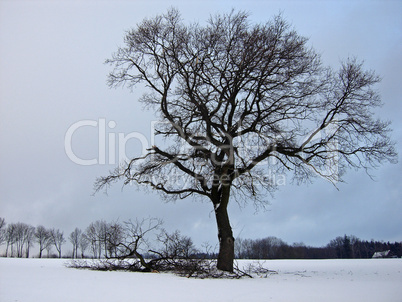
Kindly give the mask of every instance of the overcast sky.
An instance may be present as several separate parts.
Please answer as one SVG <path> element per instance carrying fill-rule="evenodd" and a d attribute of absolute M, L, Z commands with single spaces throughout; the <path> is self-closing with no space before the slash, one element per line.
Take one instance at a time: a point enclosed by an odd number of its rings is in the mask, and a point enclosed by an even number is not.
<path fill-rule="evenodd" d="M 365 61 L 365 67 L 376 71 L 384 79 L 377 87 L 385 104 L 378 112 L 379 118 L 392 121 L 393 138 L 401 155 L 402 125 L 401 119 L 402 73 L 402 1 L 169 1 L 40 1 L 0 0 L 0 217 L 5 217 L 7 222 L 25 222 L 35 226 L 39 224 L 62 229 L 68 235 L 76 226 L 85 229 L 90 222 L 100 219 L 124 221 L 136 217 L 159 217 L 164 219 L 166 228 L 170 230 L 180 229 L 184 234 L 192 237 L 198 246 L 207 241 L 213 245 L 217 244 L 217 231 L 211 204 L 188 199 L 166 204 L 158 195 L 131 187 L 114 186 L 107 195 L 100 193 L 92 197 L 94 180 L 115 167 L 118 156 L 118 138 L 129 134 L 136 137 L 127 142 L 127 153 L 135 154 L 141 151 L 141 147 L 151 143 L 152 122 L 155 118 L 153 112 L 145 111 L 137 101 L 143 90 L 109 89 L 105 83 L 110 67 L 102 63 L 122 44 L 124 33 L 143 19 L 164 12 L 171 6 L 179 8 L 186 22 L 199 21 L 204 22 L 211 14 L 229 12 L 231 8 L 250 11 L 252 22 L 265 22 L 280 11 L 299 33 L 310 38 L 309 42 L 322 56 L 324 65 L 339 66 L 339 61 L 352 55 Z M 309 186 L 284 185 L 280 187 L 265 209 L 256 209 L 251 203 L 241 208 L 234 202 L 228 207 L 235 237 L 254 238 L 276 236 L 289 243 L 298 242 L 317 246 L 324 245 L 337 236 L 351 234 L 369 240 L 402 241 L 402 209 L 401 162 L 395 165 L 387 164 L 372 172 L 375 177 L 374 182 L 362 171 L 348 171 L 345 184 L 339 184 L 339 191 L 326 181 L 319 179 Z M 71 150 L 65 148 L 66 135 L 71 138 Z M 93 165 L 77 164 L 79 158 L 86 164 L 98 161 Z M 115 157 L 108 149 L 115 150 Z"/>

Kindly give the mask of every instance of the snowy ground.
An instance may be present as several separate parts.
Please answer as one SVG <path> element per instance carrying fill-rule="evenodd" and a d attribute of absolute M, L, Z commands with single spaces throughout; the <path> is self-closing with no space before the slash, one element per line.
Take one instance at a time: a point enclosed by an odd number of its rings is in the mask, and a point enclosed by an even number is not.
<path fill-rule="evenodd" d="M 264 266 L 279 273 L 263 278 L 233 280 L 211 279 L 189 279 L 169 274 L 91 271 L 74 269 L 65 267 L 66 260 L 52 259 L 24 259 L 0 258 L 0 301 L 5 302 L 96 301 L 155 301 L 209 301 L 296 301 L 300 302 L 307 301 L 365 301 L 402 301 L 402 259 L 333 260 L 280 260 L 266 261 Z M 239 263 L 245 264 L 246 260 Z"/>

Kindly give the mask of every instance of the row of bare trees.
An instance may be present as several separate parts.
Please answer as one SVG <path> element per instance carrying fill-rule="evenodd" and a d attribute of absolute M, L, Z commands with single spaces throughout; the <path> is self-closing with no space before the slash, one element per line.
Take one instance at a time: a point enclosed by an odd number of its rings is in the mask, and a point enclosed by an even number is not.
<path fill-rule="evenodd" d="M 47 228 L 42 225 L 35 227 L 21 222 L 6 224 L 5 218 L 0 218 L 0 244 L 5 244 L 5 257 L 30 257 L 30 249 L 36 242 L 39 249 L 39 253 L 38 257 L 41 259 L 46 249 L 47 253 L 47 257 L 55 257 L 51 252 L 54 247 L 58 257 L 62 258 L 62 247 L 67 242 L 63 232 L 58 229 L 52 228 Z M 69 235 L 68 239 L 71 243 L 73 248 L 72 254 L 72 258 L 85 257 L 85 252 L 90 245 L 94 257 L 101 257 L 104 244 L 102 238 L 110 224 L 103 221 L 96 221 L 95 223 L 91 223 L 85 232 L 77 228 Z"/>
<path fill-rule="evenodd" d="M 41 258 L 45 249 L 47 252 L 47 257 L 49 257 L 53 246 L 55 248 L 59 256 L 61 259 L 62 252 L 61 248 L 65 241 L 63 233 L 59 229 L 51 228 L 53 229 L 48 229 L 41 225 L 34 227 L 25 223 L 20 222 L 7 224 L 4 218 L 0 218 L 0 244 L 6 244 L 5 252 L 4 256 L 17 257 L 21 258 L 24 257 L 29 258 L 30 254 L 30 250 L 36 242 L 39 247 L 39 257 Z"/>
<path fill-rule="evenodd" d="M 70 234 L 67 239 L 72 245 L 72 258 L 91 258 L 102 259 L 118 258 L 120 259 L 133 257 L 140 258 L 144 255 L 154 257 L 165 257 L 187 258 L 198 253 L 190 237 L 183 236 L 177 231 L 170 233 L 163 229 L 161 220 L 153 218 L 124 222 L 107 222 L 103 220 L 99 220 L 90 223 L 88 227 L 83 231 L 77 227 Z M 0 218 L 0 245 L 5 243 L 5 257 L 30 257 L 30 249 L 36 243 L 39 249 L 39 253 L 38 257 L 42 259 L 45 249 L 47 252 L 47 257 L 55 257 L 51 253 L 53 247 L 57 252 L 57 257 L 62 258 L 62 247 L 66 242 L 63 232 L 58 229 L 52 228 L 49 229 L 41 225 L 35 227 L 21 222 L 6 224 L 5 218 Z M 85 255 L 85 251 L 89 251 L 89 255 Z"/>
<path fill-rule="evenodd" d="M 108 222 L 100 220 L 91 223 L 87 228 L 85 232 L 81 234 L 81 239 L 76 241 L 83 243 L 83 237 L 90 248 L 93 258 L 116 258 L 120 259 L 127 258 L 141 258 L 145 256 L 152 258 L 159 256 L 165 257 L 188 258 L 195 255 L 200 252 L 195 247 L 191 238 L 183 235 L 178 231 L 171 233 L 162 228 L 163 223 L 161 219 L 153 218 L 131 220 L 124 222 Z"/>

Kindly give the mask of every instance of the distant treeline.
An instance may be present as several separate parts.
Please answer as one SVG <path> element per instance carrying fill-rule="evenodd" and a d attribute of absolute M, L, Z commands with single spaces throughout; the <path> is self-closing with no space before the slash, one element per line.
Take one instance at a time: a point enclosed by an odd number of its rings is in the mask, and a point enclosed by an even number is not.
<path fill-rule="evenodd" d="M 30 248 L 36 244 L 39 248 L 39 254 L 33 256 L 44 257 L 99 258 L 117 257 L 117 249 L 133 232 L 132 223 L 108 222 L 101 220 L 93 222 L 84 230 L 76 228 L 65 238 L 63 232 L 58 229 L 48 228 L 41 225 L 36 227 L 20 222 L 7 224 L 4 218 L 0 218 L 0 245 L 4 245 L 5 250 L 2 256 L 9 257 L 30 257 Z M 348 258 L 371 258 L 377 252 L 390 251 L 386 257 L 402 257 L 402 242 L 391 242 L 361 240 L 355 236 L 343 235 L 332 240 L 324 247 L 313 247 L 300 243 L 288 244 L 276 237 L 268 237 L 261 239 L 248 239 L 236 238 L 235 243 L 235 258 L 240 259 L 325 259 Z M 216 258 L 217 254 L 208 243 L 201 250 L 195 247 L 190 237 L 180 235 L 180 231 L 176 231 L 169 235 L 171 241 L 174 237 L 175 248 L 187 257 L 194 258 Z M 72 245 L 72 252 L 62 255 L 62 247 L 68 240 Z M 155 240 L 160 242 L 160 236 Z M 54 247 L 57 253 L 52 252 Z"/>
<path fill-rule="evenodd" d="M 278 238 L 274 237 L 270 237 L 255 240 L 238 238 L 235 243 L 235 248 L 236 258 L 241 259 L 325 259 L 372 258 L 375 252 L 390 251 L 386 257 L 396 257 L 400 258 L 402 255 L 402 242 L 396 242 L 393 243 L 373 240 L 369 241 L 360 239 L 352 235 L 349 236 L 346 235 L 337 237 L 324 247 L 315 247 L 307 246 L 302 243 L 295 243 L 290 245 Z"/>

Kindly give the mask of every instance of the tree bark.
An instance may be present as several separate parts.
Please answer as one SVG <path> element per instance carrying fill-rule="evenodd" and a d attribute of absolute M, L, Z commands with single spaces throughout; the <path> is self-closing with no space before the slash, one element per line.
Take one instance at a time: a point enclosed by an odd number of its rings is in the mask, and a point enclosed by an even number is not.
<path fill-rule="evenodd" d="M 217 268 L 224 271 L 233 272 L 234 250 L 234 240 L 232 230 L 229 219 L 227 211 L 227 207 L 229 199 L 230 191 L 230 185 L 222 189 L 222 194 L 219 202 L 214 204 L 215 208 L 215 212 L 218 230 L 219 248 L 219 252 L 217 262 Z"/>

